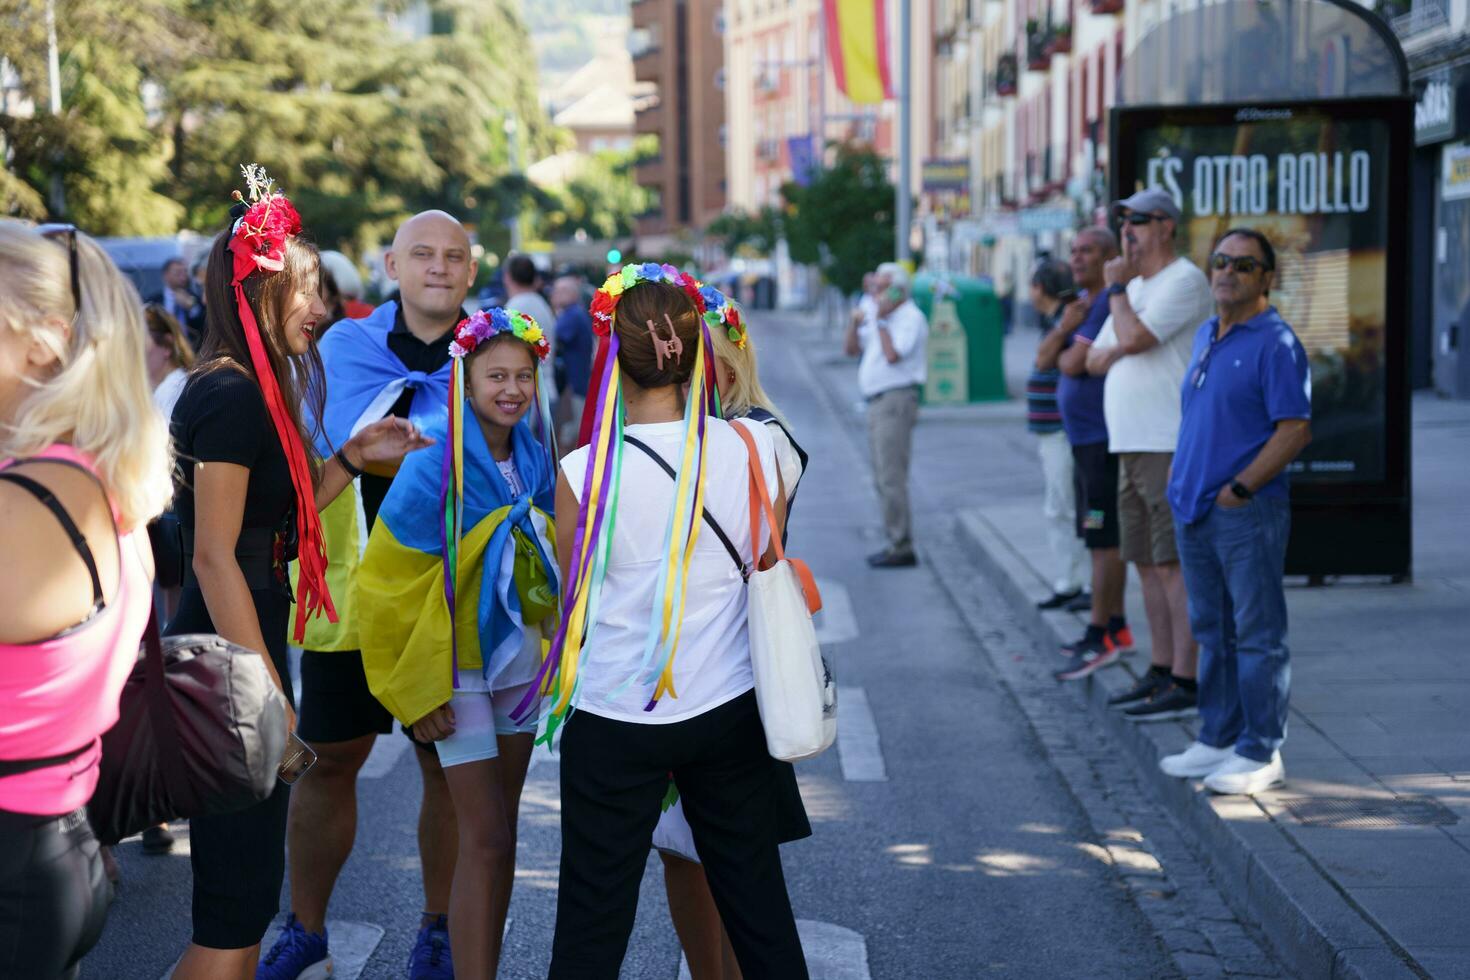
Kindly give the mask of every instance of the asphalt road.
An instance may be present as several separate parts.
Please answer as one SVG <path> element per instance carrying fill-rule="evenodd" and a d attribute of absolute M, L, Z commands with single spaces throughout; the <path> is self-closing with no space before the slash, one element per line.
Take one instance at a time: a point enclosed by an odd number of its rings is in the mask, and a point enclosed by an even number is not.
<path fill-rule="evenodd" d="M 970 566 L 871 571 L 862 558 L 881 545 L 862 432 L 814 390 L 814 374 L 795 346 L 814 342 L 785 323 L 765 329 L 756 317 L 765 383 L 813 458 L 794 511 L 791 547 L 828 585 L 828 612 L 822 624 L 842 688 L 843 745 L 797 768 L 815 836 L 783 851 L 793 904 L 808 939 L 814 977 L 939 978 L 1139 978 L 1176 976 L 1178 971 L 1112 869 L 1088 846 L 1090 827 L 1019 710 L 995 677 L 980 643 L 934 576 L 979 574 Z M 338 976 L 351 976 L 350 960 L 367 955 L 360 977 L 402 977 L 421 906 L 415 833 L 419 776 L 410 754 L 391 743 L 380 750 L 359 786 L 362 803 L 358 841 L 333 900 L 329 919 L 349 950 L 338 950 Z M 167 857 L 145 857 L 135 842 L 117 849 L 125 875 L 102 942 L 84 963 L 83 976 L 154 979 L 164 975 L 188 939 L 189 869 L 186 844 Z M 559 844 L 556 764 L 547 758 L 533 765 L 522 805 L 520 856 L 501 975 L 512 979 L 545 976 L 553 927 Z M 651 859 L 623 977 L 675 980 L 681 956 L 668 917 L 658 863 Z M 916 513 L 921 544 L 933 514 Z M 951 460 L 948 472 L 957 473 L 979 462 Z"/>

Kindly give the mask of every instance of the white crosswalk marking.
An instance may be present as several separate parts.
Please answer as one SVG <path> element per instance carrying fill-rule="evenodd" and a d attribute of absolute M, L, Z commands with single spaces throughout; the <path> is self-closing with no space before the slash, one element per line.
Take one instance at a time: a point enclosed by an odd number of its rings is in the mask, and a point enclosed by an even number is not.
<path fill-rule="evenodd" d="M 812 920 L 798 919 L 796 922 L 811 980 L 871 980 L 865 939 L 860 933 L 834 924 Z M 681 957 L 678 980 L 691 980 L 687 962 Z"/>
<path fill-rule="evenodd" d="M 859 633 L 850 596 L 846 587 L 838 581 L 826 579 L 817 579 L 818 588 L 822 598 L 823 609 L 813 618 L 818 642 L 825 646 L 846 642 L 857 638 Z"/>
<path fill-rule="evenodd" d="M 868 703 L 864 687 L 838 687 L 838 727 L 837 746 L 844 779 L 848 781 L 887 781 L 886 768 L 882 754 L 875 720 Z"/>

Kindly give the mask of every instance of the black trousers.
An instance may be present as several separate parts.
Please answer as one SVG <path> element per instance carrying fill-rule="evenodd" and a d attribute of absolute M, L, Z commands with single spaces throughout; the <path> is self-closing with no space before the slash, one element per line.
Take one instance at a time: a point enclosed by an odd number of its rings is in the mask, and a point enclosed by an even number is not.
<path fill-rule="evenodd" d="M 47 980 L 75 977 L 80 960 L 95 945 L 102 932 L 113 890 L 104 873 L 98 845 L 83 809 L 67 815 L 42 817 L 0 811 L 0 980 Z"/>
<path fill-rule="evenodd" d="M 634 922 L 640 885 L 670 772 L 674 775 L 710 887 L 746 980 L 804 980 L 808 975 L 787 892 L 778 849 L 779 764 L 769 756 L 753 691 L 734 700 L 690 720 L 662 725 L 620 722 L 577 711 L 566 724 L 561 745 L 562 856 L 551 978 L 617 978 Z"/>
<path fill-rule="evenodd" d="M 260 942 L 277 912 L 286 867 L 285 850 L 290 787 L 278 781 L 270 797 L 239 812 L 195 817 L 190 820 L 191 864 L 193 874 L 192 943 L 216 949 L 244 949 Z M 253 590 L 251 595 L 269 653 L 290 700 L 292 693 L 286 643 L 291 611 L 291 599 L 279 591 Z M 216 632 L 199 588 L 184 587 L 179 610 L 166 632 L 175 634 Z"/>

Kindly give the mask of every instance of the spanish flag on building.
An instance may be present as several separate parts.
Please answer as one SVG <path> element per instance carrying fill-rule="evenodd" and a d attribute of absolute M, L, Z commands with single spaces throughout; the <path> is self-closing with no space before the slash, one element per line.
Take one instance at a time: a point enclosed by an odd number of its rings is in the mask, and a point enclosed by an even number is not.
<path fill-rule="evenodd" d="M 837 86 L 854 104 L 875 104 L 894 97 L 890 75 L 888 49 L 888 24 L 885 0 L 823 0 L 827 45 Z"/>

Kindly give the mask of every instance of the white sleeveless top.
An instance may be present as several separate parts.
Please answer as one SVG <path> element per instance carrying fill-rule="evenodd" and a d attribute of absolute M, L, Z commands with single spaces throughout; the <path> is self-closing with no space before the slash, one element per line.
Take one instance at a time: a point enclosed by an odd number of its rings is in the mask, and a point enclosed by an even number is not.
<path fill-rule="evenodd" d="M 746 616 L 746 588 L 738 569 L 721 541 L 703 520 L 690 570 L 681 637 L 674 659 L 674 697 L 663 697 L 653 711 L 645 711 L 654 686 L 636 680 L 617 696 L 613 694 L 642 664 L 676 483 L 637 447 L 625 444 L 617 515 L 597 622 L 579 668 L 581 688 L 578 710 L 621 721 L 659 725 L 696 717 L 753 689 Z M 752 562 L 746 445 L 729 426 L 740 423 L 753 436 L 772 500 L 777 492 L 777 466 L 772 439 L 764 424 L 742 420 L 732 423 L 709 418 L 706 439 L 705 507 L 746 561 Z M 677 470 L 682 445 L 683 422 L 627 425 L 625 432 L 646 444 Z M 579 502 L 590 449 L 584 446 L 567 455 L 560 464 Z M 768 546 L 770 531 L 762 521 L 761 552 Z M 575 515 L 560 515 L 560 521 L 575 521 Z"/>

